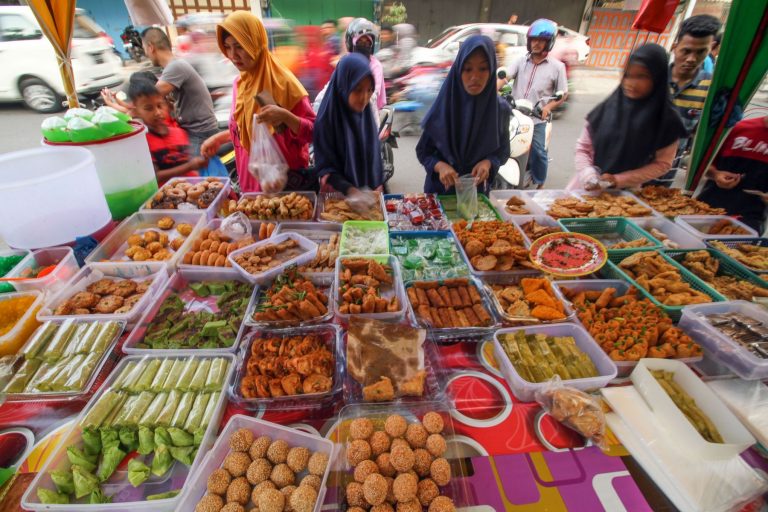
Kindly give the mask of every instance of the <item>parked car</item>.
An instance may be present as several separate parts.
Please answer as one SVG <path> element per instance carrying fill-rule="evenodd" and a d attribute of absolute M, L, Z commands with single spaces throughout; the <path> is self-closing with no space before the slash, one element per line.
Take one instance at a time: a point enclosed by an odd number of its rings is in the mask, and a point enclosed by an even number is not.
<path fill-rule="evenodd" d="M 62 110 L 65 94 L 54 50 L 43 34 L 30 8 L 25 6 L 0 6 L 0 70 L 0 101 L 22 101 L 30 108 L 42 113 L 50 113 Z M 72 65 L 78 94 L 84 97 L 96 96 L 103 87 L 114 87 L 123 83 L 122 60 L 114 53 L 112 43 L 105 34 L 99 33 L 98 26 L 79 8 L 75 16 L 71 49 Z"/>
<path fill-rule="evenodd" d="M 492 38 L 497 45 L 504 48 L 504 59 L 498 65 L 509 66 L 518 56 L 526 54 L 526 40 L 527 26 L 492 23 L 476 23 L 450 27 L 439 35 L 429 41 L 425 47 L 417 47 L 412 52 L 412 65 L 426 64 L 437 65 L 453 61 L 457 55 L 461 43 L 472 35 L 487 35 Z"/>
<path fill-rule="evenodd" d="M 569 65 L 585 64 L 589 56 L 590 48 L 590 38 L 575 31 L 559 25 L 558 30 L 558 34 L 553 51 L 556 55 L 574 55 L 576 62 L 570 62 Z"/>

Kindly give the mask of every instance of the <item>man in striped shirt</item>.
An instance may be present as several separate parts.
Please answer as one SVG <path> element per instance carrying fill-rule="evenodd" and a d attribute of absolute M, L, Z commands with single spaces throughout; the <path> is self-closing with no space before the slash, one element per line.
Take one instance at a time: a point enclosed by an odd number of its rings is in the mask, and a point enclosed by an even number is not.
<path fill-rule="evenodd" d="M 705 70 L 703 65 L 713 46 L 716 35 L 721 27 L 720 21 L 712 15 L 696 15 L 683 21 L 676 40 L 672 47 L 672 53 L 674 60 L 670 65 L 670 85 L 673 102 L 689 133 L 688 137 L 681 139 L 676 157 L 669 172 L 653 183 L 671 187 L 683 156 L 689 152 L 710 85 L 712 76 Z"/>

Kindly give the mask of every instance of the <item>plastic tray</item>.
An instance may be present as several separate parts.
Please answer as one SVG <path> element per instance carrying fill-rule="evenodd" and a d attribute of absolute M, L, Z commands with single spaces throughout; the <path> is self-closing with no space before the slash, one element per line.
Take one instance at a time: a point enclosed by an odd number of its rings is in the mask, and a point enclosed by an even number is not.
<path fill-rule="evenodd" d="M 521 192 L 527 199 L 526 203 L 529 204 L 531 203 L 536 205 L 539 211 L 531 213 L 537 215 L 549 215 L 548 211 L 556 199 L 571 198 L 579 199 L 579 196 L 575 193 L 565 190 L 551 190 L 543 189 L 541 190 L 528 190 Z"/>
<path fill-rule="evenodd" d="M 661 242 L 665 249 L 698 249 L 706 247 L 704 243 L 699 237 L 694 236 L 677 224 L 662 216 L 638 218 L 631 219 L 634 223 L 652 235 L 651 230 L 655 229 L 665 234 L 672 243 L 677 244 L 678 247 L 670 247 L 668 242 L 655 235 L 654 237 Z"/>
<path fill-rule="evenodd" d="M 642 359 L 632 373 L 631 378 L 633 384 L 654 414 L 656 418 L 666 429 L 675 443 L 706 459 L 728 459 L 737 455 L 756 442 L 754 438 L 722 402 L 693 371 L 681 362 L 661 359 Z M 700 409 L 712 422 L 723 437 L 724 443 L 712 443 L 703 438 L 649 371 L 662 370 L 673 372 L 675 381 L 695 402 Z"/>
<path fill-rule="evenodd" d="M 233 252 L 228 255 L 228 260 L 233 267 L 250 282 L 258 284 L 263 284 L 270 281 L 279 274 L 286 268 L 292 265 L 301 265 L 312 260 L 315 256 L 317 251 L 317 244 L 300 235 L 293 233 L 287 233 L 280 235 L 274 235 L 270 238 L 245 247 Z M 261 272 L 257 274 L 251 274 L 235 262 L 235 258 L 241 254 L 255 250 L 256 248 L 271 244 L 278 244 L 289 239 L 297 240 L 300 249 L 304 251 L 302 254 L 289 259 L 278 265 L 266 271 Z"/>
<path fill-rule="evenodd" d="M 176 510 L 181 511 L 193 511 L 196 505 L 206 492 L 208 476 L 216 469 L 222 467 L 224 460 L 230 451 L 229 444 L 229 439 L 233 433 L 240 429 L 245 428 L 253 432 L 255 438 L 265 435 L 273 440 L 285 440 L 290 447 L 303 447 L 308 449 L 312 452 L 322 452 L 328 454 L 329 462 L 322 479 L 318 496 L 313 512 L 320 512 L 324 502 L 329 477 L 332 465 L 335 459 L 336 445 L 328 439 L 274 423 L 238 414 L 230 418 L 210 451 L 202 461 L 198 470 L 187 483 Z M 301 473 L 297 483 L 305 473 Z"/>
<path fill-rule="evenodd" d="M 0 337 L 0 356 L 5 355 L 15 355 L 33 332 L 37 329 L 40 324 L 36 317 L 43 303 L 43 296 L 40 292 L 33 290 L 22 292 L 15 292 L 0 294 L 0 303 L 6 301 L 16 298 L 30 296 L 35 297 L 35 299 L 25 313 L 7 333 Z"/>
<path fill-rule="evenodd" d="M 405 294 L 400 268 L 397 258 L 394 256 L 361 255 L 363 256 L 338 257 L 336 264 L 333 292 L 333 298 L 335 314 L 340 319 L 343 324 L 348 324 L 350 317 L 356 317 L 367 318 L 384 321 L 399 321 L 403 319 L 408 308 L 407 303 L 408 300 Z M 387 285 L 383 284 L 380 288 L 380 296 L 388 300 L 396 296 L 400 304 L 400 309 L 396 312 L 369 313 L 353 314 L 344 314 L 339 312 L 340 302 L 340 275 L 343 270 L 343 261 L 346 259 L 371 259 L 379 263 L 388 265 L 392 268 L 393 285 Z"/>
<path fill-rule="evenodd" d="M 23 260 L 30 254 L 29 250 L 5 249 L 7 250 L 0 250 L 0 257 L 19 256 L 23 257 L 16 266 L 11 268 L 6 275 L 0 275 L 0 278 L 6 277 L 10 277 L 10 275 Z"/>
<path fill-rule="evenodd" d="M 341 330 L 335 325 L 327 324 L 287 329 L 266 329 L 256 328 L 248 330 L 244 335 L 243 348 L 239 351 L 236 362 L 235 377 L 229 388 L 229 398 L 239 406 L 252 410 L 256 410 L 264 407 L 270 410 L 311 410 L 318 409 L 335 402 L 339 399 L 343 387 L 345 363 L 345 350 L 342 341 Z M 322 337 L 327 348 L 333 353 L 335 360 L 335 367 L 332 386 L 328 392 L 268 398 L 245 398 L 241 392 L 240 385 L 246 374 L 247 365 L 251 355 L 252 346 L 254 339 L 265 337 L 285 337 L 316 335 Z"/>
<path fill-rule="evenodd" d="M 384 233 L 383 239 L 386 246 L 385 250 L 382 254 L 389 255 L 388 230 L 388 226 L 386 222 L 374 221 L 348 221 L 343 224 L 339 255 L 349 256 L 350 255 L 356 255 L 359 253 L 350 252 L 348 247 L 350 234 L 349 235 L 351 229 L 358 229 L 362 231 L 378 231 Z M 378 252 L 374 252 L 375 247 L 370 247 L 371 251 L 368 251 L 368 253 L 380 254 Z"/>
<path fill-rule="evenodd" d="M 542 209 L 540 205 L 534 202 L 526 192 L 521 190 L 492 190 L 489 195 L 489 200 L 499 213 L 503 220 L 511 220 L 518 216 L 508 212 L 505 207 L 508 200 L 513 197 L 517 197 L 525 203 L 523 207 L 527 209 L 528 213 L 522 215 L 530 216 L 545 215 L 545 209 Z"/>
<path fill-rule="evenodd" d="M 321 216 L 325 211 L 326 201 L 330 199 L 343 199 L 345 198 L 344 194 L 337 192 L 322 193 L 318 197 L 318 205 L 316 209 L 317 214 L 316 217 L 317 222 L 321 223 L 342 224 L 344 222 L 340 222 L 322 219 Z M 383 197 L 381 193 L 376 193 L 377 200 L 382 219 L 364 219 L 371 221 L 386 221 L 386 212 Z"/>
<path fill-rule="evenodd" d="M 478 277 L 503 276 L 522 274 L 523 275 L 539 272 L 536 268 L 516 268 L 512 270 L 504 271 L 481 271 L 474 268 L 468 256 L 455 231 L 455 227 L 452 227 L 452 232 L 456 239 L 459 250 L 472 275 Z M 523 244 L 527 250 L 531 245 L 527 237 L 523 234 L 521 229 L 514 223 L 508 221 L 506 222 L 515 227 L 522 237 Z"/>
<path fill-rule="evenodd" d="M 617 376 L 617 369 L 614 363 L 581 325 L 570 323 L 512 328 L 498 330 L 494 336 L 494 355 L 500 366 L 500 370 L 514 394 L 520 400 L 526 402 L 534 401 L 536 391 L 543 389 L 550 385 L 550 382 L 532 383 L 524 380 L 517 372 L 503 348 L 499 339 L 500 335 L 513 334 L 519 331 L 524 331 L 526 335 L 541 334 L 549 336 L 566 336 L 573 337 L 577 346 L 591 359 L 599 373 L 597 377 L 567 380 L 562 381 L 563 385 L 575 388 L 584 391 L 591 391 L 604 387 Z"/>
<path fill-rule="evenodd" d="M 110 340 L 101 356 L 82 389 L 70 391 L 57 391 L 53 392 L 47 391 L 30 392 L 26 393 L 6 393 L 4 398 L 8 401 L 46 401 L 50 400 L 61 401 L 76 400 L 88 394 L 101 372 L 106 362 L 112 354 L 113 349 L 123 333 L 125 326 L 125 322 L 119 322 L 119 329 L 116 335 Z M 74 323 L 80 323 L 78 320 Z"/>
<path fill-rule="evenodd" d="M 340 250 L 340 241 L 342 229 L 342 225 L 337 223 L 323 222 L 325 223 L 309 222 L 280 222 L 272 236 L 280 234 L 291 233 L 297 233 L 318 244 L 318 253 L 320 250 L 320 245 L 328 243 L 332 235 L 336 233 L 339 237 L 338 246 Z M 307 275 L 313 275 L 325 277 L 332 279 L 334 274 L 332 270 L 328 272 L 306 272 Z"/>
<path fill-rule="evenodd" d="M 563 227 L 553 218 L 547 215 L 527 215 L 525 216 L 510 216 L 511 222 L 516 225 L 519 229 L 527 246 L 530 246 L 533 241 L 524 231 L 522 226 L 528 222 L 533 221 L 542 226 L 555 227 L 560 231 L 563 231 Z"/>
<path fill-rule="evenodd" d="M 386 202 L 392 200 L 402 201 L 406 195 L 413 196 L 433 196 L 436 204 L 446 221 L 446 225 L 441 229 L 432 229 L 428 226 L 420 226 L 414 225 L 409 221 L 410 226 L 406 228 L 394 227 L 390 228 L 392 232 L 401 231 L 438 231 L 445 230 L 450 226 L 450 222 L 446 213 L 437 195 L 437 194 L 415 193 L 411 194 L 385 194 L 383 198 L 384 200 L 386 216 L 385 219 L 387 226 L 391 226 L 391 222 L 398 222 L 397 219 L 392 218 L 392 214 L 386 210 Z"/>
<path fill-rule="evenodd" d="M 165 299 L 174 293 L 180 293 L 188 288 L 189 283 L 196 282 L 211 282 L 234 281 L 249 283 L 246 279 L 237 274 L 229 275 L 213 274 L 209 277 L 202 277 L 199 273 L 190 274 L 183 269 L 173 275 L 158 292 L 156 300 L 146 310 L 135 327 L 126 340 L 122 348 L 123 352 L 129 355 L 141 354 L 142 355 L 165 356 L 179 354 L 192 354 L 200 352 L 221 353 L 233 353 L 237 351 L 245 329 L 245 323 L 241 323 L 235 342 L 231 347 L 211 349 L 163 349 L 141 348 L 137 346 L 143 341 L 147 329 L 159 311 Z M 190 303 L 185 302 L 185 310 L 200 311 L 211 311 L 211 305 Z M 256 289 L 254 288 L 251 294 L 250 301 L 244 312 L 244 318 L 250 310 L 256 297 Z"/>
<path fill-rule="evenodd" d="M 478 193 L 478 216 L 475 220 L 503 220 L 500 214 L 485 194 Z M 462 219 L 458 212 L 457 205 L 457 199 L 456 195 L 438 195 L 438 199 L 449 221 L 453 222 Z M 481 216 L 480 211 L 485 206 L 485 213 Z"/>
<path fill-rule="evenodd" d="M 674 222 L 691 234 L 702 239 L 718 239 L 722 240 L 743 238 L 748 237 L 758 237 L 759 233 L 744 223 L 732 217 L 725 215 L 682 215 L 675 217 Z M 726 220 L 732 224 L 747 231 L 746 233 L 730 235 L 716 234 L 710 234 L 705 231 L 710 228 L 717 222 L 722 220 Z"/>
<path fill-rule="evenodd" d="M 158 512 L 176 509 L 180 496 L 158 500 L 144 500 L 145 496 L 184 488 L 188 478 L 195 473 L 213 444 L 226 403 L 226 388 L 222 388 L 217 405 L 192 464 L 189 468 L 176 461 L 169 472 L 158 480 L 153 476 L 136 489 L 127 480 L 127 472 L 119 468 L 112 477 L 121 481 L 109 484 L 101 484 L 105 494 L 112 495 L 116 502 L 106 504 L 90 505 L 86 503 L 74 503 L 58 505 L 47 505 L 40 503 L 36 493 L 38 488 L 56 489 L 48 472 L 68 466 L 67 447 L 81 445 L 82 431 L 80 424 L 94 406 L 111 387 L 124 368 L 131 363 L 143 360 L 157 359 L 152 357 L 130 356 L 121 360 L 100 389 L 91 399 L 82 411 L 73 425 L 64 435 L 30 485 L 22 498 L 22 507 L 36 511 L 50 510 L 54 511 L 81 512 L 86 509 L 101 512 Z M 187 359 L 192 357 L 200 359 L 226 358 L 230 363 L 225 382 L 230 382 L 235 357 L 230 354 L 204 355 L 200 354 L 192 356 L 168 356 L 159 359 Z M 127 501 L 118 501 L 123 496 Z"/>
<path fill-rule="evenodd" d="M 644 230 L 626 218 L 620 217 L 606 217 L 602 218 L 559 219 L 558 223 L 567 231 L 582 233 L 593 237 L 602 243 L 610 254 L 628 256 L 640 251 L 658 250 L 662 249 L 662 243 Z M 651 245 L 636 248 L 618 249 L 611 249 L 610 245 L 614 242 L 614 238 L 610 236 L 618 237 L 620 241 L 630 242 L 635 240 L 646 239 Z"/>
<path fill-rule="evenodd" d="M 572 193 L 582 199 L 586 197 L 597 197 L 604 193 L 619 197 L 627 197 L 633 199 L 639 206 L 646 207 L 652 211 L 649 215 L 641 217 L 630 217 L 633 221 L 636 219 L 644 219 L 661 216 L 657 211 L 646 202 L 633 193 L 626 190 L 620 190 L 611 189 L 607 190 L 596 191 L 576 190 Z"/>
<path fill-rule="evenodd" d="M 621 255 L 614 255 L 610 254 L 608 263 L 600 270 L 601 277 L 612 279 L 621 279 L 626 281 L 637 288 L 640 293 L 647 298 L 654 304 L 662 309 L 675 322 L 679 320 L 684 306 L 668 306 L 661 303 L 648 291 L 644 288 L 638 285 L 636 281 L 627 275 L 618 265 L 627 256 Z M 665 260 L 677 269 L 681 276 L 683 281 L 691 285 L 692 289 L 702 292 L 712 298 L 713 302 L 722 301 L 726 299 L 720 294 L 713 290 L 697 277 L 674 260 L 663 253 L 659 253 Z"/>
<path fill-rule="evenodd" d="M 686 330 L 692 338 L 704 348 L 711 357 L 728 368 L 744 380 L 768 379 L 768 359 L 762 359 L 754 355 L 714 326 L 710 325 L 704 316 L 713 314 L 736 313 L 747 315 L 768 325 L 768 312 L 760 306 L 746 301 L 733 301 L 721 303 L 691 306 L 684 308 L 680 326 Z"/>
<path fill-rule="evenodd" d="M 414 280 L 437 279 L 455 277 L 466 277 L 471 274 L 459 247 L 459 243 L 452 231 L 415 231 L 411 232 L 402 231 L 390 233 L 390 253 L 399 260 L 404 283 Z M 393 242 L 397 239 L 408 240 L 412 239 L 421 240 L 432 239 L 436 240 L 443 239 L 449 240 L 453 249 L 455 264 L 448 266 L 436 264 L 434 260 L 427 260 L 423 268 L 418 271 L 406 268 L 403 264 L 407 254 L 401 254 Z"/>
<path fill-rule="evenodd" d="M 349 430 L 352 420 L 363 417 L 371 418 L 376 430 L 382 430 L 386 418 L 394 413 L 404 417 L 409 424 L 421 420 L 427 412 L 436 412 L 442 417 L 444 424 L 443 436 L 448 440 L 460 436 L 460 432 L 455 429 L 449 409 L 444 402 L 420 402 L 367 404 L 346 405 L 339 413 L 338 428 L 338 441 L 341 447 L 338 458 L 340 470 L 336 484 L 339 501 L 337 510 L 344 510 L 345 492 L 346 484 L 353 481 L 353 469 L 347 461 L 345 447 L 351 439 Z M 447 496 L 453 500 L 455 506 L 460 510 L 475 504 L 468 482 L 468 477 L 472 472 L 465 454 L 461 450 L 461 444 L 448 441 L 447 449 L 443 456 L 450 464 L 452 478 L 447 486 L 440 487 L 440 494 Z"/>
<path fill-rule="evenodd" d="M 168 279 L 167 266 L 160 262 L 144 262 L 140 263 L 92 263 L 85 266 L 68 282 L 64 288 L 51 298 L 47 300 L 38 314 L 38 320 L 43 321 L 53 320 L 62 321 L 71 318 L 94 320 L 110 320 L 123 321 L 127 323 L 126 329 L 130 331 L 137 322 L 143 312 L 154 299 L 159 291 Z M 88 285 L 101 279 L 101 278 L 131 279 L 141 281 L 150 281 L 150 286 L 143 296 L 129 312 L 121 314 L 58 315 L 53 314 L 57 306 L 77 293 L 86 289 Z"/>
<path fill-rule="evenodd" d="M 330 321 L 334 317 L 333 282 L 333 274 L 329 275 L 307 274 L 305 277 L 309 280 L 327 296 L 328 300 L 327 306 L 327 311 L 325 315 L 308 320 L 298 322 L 286 321 L 258 321 L 252 318 L 254 314 L 261 303 L 263 294 L 272 284 L 277 276 L 266 282 L 257 285 L 254 291 L 254 297 L 246 313 L 243 324 L 249 327 L 256 327 L 278 329 L 303 327 L 325 323 Z"/>
<path fill-rule="evenodd" d="M 24 270 L 55 265 L 54 269 L 44 277 L 18 280 L 10 282 L 17 291 L 37 290 L 47 292 L 55 292 L 62 288 L 65 283 L 80 269 L 71 247 L 53 247 L 35 250 L 24 258 L 6 277 L 13 278 L 20 278 Z"/>
<path fill-rule="evenodd" d="M 722 379 L 708 382 L 706 383 L 754 436 L 764 449 L 768 447 L 768 386 L 759 381 L 746 381 L 739 379 Z"/>
<path fill-rule="evenodd" d="M 596 280 L 557 281 L 553 284 L 561 289 L 568 289 L 580 291 L 601 291 L 609 287 L 616 289 L 616 296 L 624 295 L 632 286 L 627 282 L 622 280 Z M 617 378 L 620 379 L 627 378 L 633 370 L 637 364 L 637 361 L 614 361 L 618 371 Z M 703 356 L 699 356 L 688 358 L 676 358 L 675 360 L 691 365 L 702 361 Z M 574 314 L 574 322 L 578 323 L 586 328 L 580 320 L 577 314 Z M 565 298 L 567 304 L 573 309 L 573 305 Z M 678 326 L 689 334 L 688 329 Z"/>
<path fill-rule="evenodd" d="M 218 177 L 215 179 L 225 184 L 217 196 L 207 208 L 199 211 L 205 212 L 206 218 L 210 220 L 215 218 L 222 202 L 229 196 L 231 189 L 231 180 L 228 178 Z M 177 177 L 169 180 L 164 186 L 172 185 L 179 182 L 186 182 L 194 185 L 201 182 L 208 181 L 208 177 Z M 161 209 L 153 209 L 148 207 L 151 203 L 151 197 L 139 210 L 144 211 L 161 212 L 166 214 L 171 213 L 177 213 L 180 211 L 176 209 L 165 210 Z"/>
<path fill-rule="evenodd" d="M 277 217 L 263 218 L 254 218 L 254 220 L 271 221 L 284 221 L 288 222 L 311 221 L 316 218 L 318 198 L 316 193 L 311 191 L 298 191 L 294 192 L 283 192 L 277 193 L 255 192 L 243 193 L 238 200 L 238 204 L 242 199 L 255 198 L 259 196 L 276 197 L 286 196 L 293 193 L 307 197 L 310 201 L 312 205 L 312 210 L 311 215 L 306 219 L 281 219 Z M 223 217 L 219 211 L 219 217 Z"/>
<path fill-rule="evenodd" d="M 711 244 L 715 241 L 722 242 L 726 247 L 733 248 L 740 244 L 746 244 L 755 245 L 761 247 L 768 247 L 768 238 L 749 238 L 727 239 L 719 239 L 710 239 L 704 240 L 707 246 L 716 250 L 721 253 L 725 257 L 757 274 L 768 274 L 768 268 L 764 269 L 758 269 L 742 263 L 735 258 L 719 250 Z"/>
<path fill-rule="evenodd" d="M 176 230 L 176 226 L 183 223 L 190 224 L 193 228 L 191 234 L 187 237 L 178 251 L 173 251 L 171 258 L 162 262 L 168 264 L 171 268 L 175 268 L 181 260 L 181 256 L 190 249 L 193 240 L 197 237 L 205 222 L 205 218 L 202 211 L 185 212 L 176 210 L 169 211 L 145 210 L 133 214 L 121 222 L 85 259 L 85 264 L 112 261 L 132 263 L 133 261 L 125 255 L 125 251 L 128 247 L 127 240 L 131 235 L 150 230 L 166 233 L 171 241 L 182 237 Z M 157 227 L 157 222 L 164 217 L 170 217 L 175 221 L 174 228 L 167 230 L 163 230 Z"/>
<path fill-rule="evenodd" d="M 555 281 L 550 280 L 550 284 L 556 299 L 563 305 L 564 309 L 565 318 L 560 320 L 548 321 L 544 321 L 533 318 L 517 317 L 509 315 L 502 309 L 501 304 L 492 289 L 492 285 L 496 284 L 507 285 L 518 285 L 522 279 L 527 277 L 534 278 L 544 278 L 544 274 L 534 272 L 529 275 L 497 276 L 488 277 L 482 279 L 486 293 L 489 298 L 496 316 L 506 325 L 513 325 L 517 326 L 526 325 L 539 325 L 557 323 L 573 322 L 576 315 L 570 304 L 565 298 Z"/>

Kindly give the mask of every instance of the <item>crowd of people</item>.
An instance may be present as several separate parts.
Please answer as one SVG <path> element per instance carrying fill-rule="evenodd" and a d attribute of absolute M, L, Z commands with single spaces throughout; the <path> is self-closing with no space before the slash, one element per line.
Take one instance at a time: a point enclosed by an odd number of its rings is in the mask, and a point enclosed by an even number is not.
<path fill-rule="evenodd" d="M 382 63 L 376 58 L 375 49 L 388 56 L 386 66 L 398 61 L 388 58 L 415 46 L 415 37 L 405 37 L 400 49 L 392 27 L 377 28 L 367 19 L 345 20 L 342 35 L 338 24 L 331 20 L 303 32 L 311 65 L 303 67 L 301 81 L 269 51 L 267 32 L 261 20 L 250 12 L 237 11 L 217 26 L 218 49 L 240 72 L 233 85 L 229 130 L 218 132 L 212 100 L 203 81 L 189 64 L 174 57 L 169 39 L 161 29 L 149 28 L 142 35 L 147 56 L 163 71 L 158 79 L 141 72 L 131 77 L 127 104 L 104 92 L 106 103 L 131 112 L 144 122 L 159 181 L 192 173 L 208 173 L 219 149 L 226 142 L 233 143 L 239 188 L 245 193 L 264 189 L 248 161 L 256 123 L 266 125 L 288 167 L 285 189 L 335 191 L 352 196 L 366 190 L 382 190 L 384 185 L 378 131 L 378 110 L 386 104 Z M 574 172 L 567 189 L 633 188 L 649 184 L 671 185 L 693 138 L 705 102 L 719 48 L 721 23 L 713 16 L 699 15 L 684 20 L 669 55 L 661 46 L 647 43 L 634 49 L 628 59 L 618 88 L 586 116 L 583 130 L 575 143 Z M 425 171 L 424 192 L 451 193 L 459 177 L 470 174 L 481 191 L 487 193 L 499 168 L 510 157 L 510 106 L 498 96 L 496 43 L 486 35 L 476 35 L 464 40 L 433 105 L 424 117 L 416 154 Z M 721 207 L 761 230 L 766 217 L 765 195 L 768 191 L 768 116 L 736 123 L 707 174 L 701 197 L 713 206 Z M 542 189 L 547 179 L 546 121 L 556 107 L 568 97 L 565 65 L 551 55 L 558 27 L 550 20 L 535 20 L 528 29 L 527 53 L 506 70 L 508 79 L 513 81 L 513 97 L 541 104 L 540 119 L 535 119 L 529 166 L 534 186 Z M 171 115 L 166 98 L 173 98 L 174 111 Z M 310 144 L 315 160 L 310 168 Z"/>

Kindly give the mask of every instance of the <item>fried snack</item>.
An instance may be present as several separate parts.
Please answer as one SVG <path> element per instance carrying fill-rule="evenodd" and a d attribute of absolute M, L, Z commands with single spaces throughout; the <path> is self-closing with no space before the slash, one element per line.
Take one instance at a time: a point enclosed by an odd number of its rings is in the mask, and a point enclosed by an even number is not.
<path fill-rule="evenodd" d="M 382 211 L 378 194 L 375 194 L 376 198 L 375 204 L 364 211 L 359 212 L 351 207 L 345 198 L 331 197 L 325 199 L 323 212 L 319 216 L 323 220 L 342 223 L 348 220 L 385 221 Z"/>
<path fill-rule="evenodd" d="M 742 300 L 751 301 L 756 297 L 768 297 L 768 284 L 761 286 L 756 285 L 751 282 L 728 275 L 718 275 L 720 267 L 720 261 L 705 250 L 686 253 L 682 264 L 688 269 L 729 300 Z"/>
<path fill-rule="evenodd" d="M 706 233 L 710 234 L 725 235 L 751 235 L 749 231 L 727 219 L 720 219 L 707 229 Z"/>
<path fill-rule="evenodd" d="M 584 437 L 591 440 L 598 446 L 603 444 L 606 424 L 605 416 L 597 400 L 582 391 L 572 388 L 562 387 L 548 389 L 536 395 L 537 400 L 554 419 L 573 429 Z"/>
<path fill-rule="evenodd" d="M 251 197 L 243 197 L 238 201 L 231 200 L 224 203 L 222 212 L 225 217 L 238 211 L 243 213 L 252 219 L 267 220 L 312 220 L 314 213 L 314 204 L 308 197 L 296 192 L 292 192 L 285 194 L 261 194 Z"/>
<path fill-rule="evenodd" d="M 597 218 L 618 216 L 619 217 L 647 217 L 653 214 L 652 210 L 641 205 L 633 197 L 618 195 L 614 195 L 607 192 L 603 192 L 597 196 L 585 196 L 581 199 L 570 197 L 556 199 L 550 207 L 546 214 L 556 218 Z"/>
<path fill-rule="evenodd" d="M 712 443 L 723 443 L 725 442 L 715 425 L 703 412 L 698 406 L 693 398 L 675 381 L 673 372 L 669 372 L 662 370 L 650 370 L 653 376 L 679 409 L 702 436 L 706 440 Z"/>
<path fill-rule="evenodd" d="M 504 271 L 536 268 L 529 260 L 529 252 L 525 247 L 521 232 L 512 224 L 500 221 L 475 221 L 469 228 L 465 219 L 454 223 L 454 230 L 459 241 L 463 247 L 473 267 L 480 271 Z"/>
<path fill-rule="evenodd" d="M 435 328 L 459 328 L 486 327 L 493 324 L 493 318 L 486 309 L 478 289 L 466 278 L 459 278 L 436 282 L 425 281 L 415 282 L 406 291 L 414 312 L 419 320 L 430 325 Z"/>
<path fill-rule="evenodd" d="M 392 268 L 387 264 L 382 264 L 372 259 L 354 258 L 341 259 L 341 265 L 338 290 L 337 289 L 338 312 L 342 314 L 370 314 L 392 312 L 397 312 L 401 310 L 401 304 L 396 296 L 386 300 L 382 295 L 382 286 L 394 291 L 394 278 Z"/>
<path fill-rule="evenodd" d="M 323 273 L 334 272 L 336 261 L 339 255 L 340 233 L 332 233 L 328 242 L 319 243 L 317 254 L 313 260 L 309 263 L 299 267 L 299 271 L 303 273 Z"/>
<path fill-rule="evenodd" d="M 235 240 L 219 229 L 212 230 L 208 228 L 203 229 L 198 237 L 193 241 L 191 249 L 185 253 L 182 262 L 189 265 L 225 267 L 230 267 L 231 265 L 226 256 L 236 250 L 240 249 L 271 236 L 277 225 L 272 223 L 263 223 L 260 232 Z"/>
<path fill-rule="evenodd" d="M 648 204 L 658 212 L 668 217 L 672 217 L 680 215 L 723 215 L 727 212 L 721 208 L 714 208 L 702 201 L 690 197 L 686 195 L 679 189 L 674 189 L 661 186 L 648 186 L 641 189 L 639 196 Z"/>
<path fill-rule="evenodd" d="M 729 247 L 722 242 L 717 240 L 710 242 L 712 247 L 720 251 L 753 270 L 762 271 L 768 271 L 768 247 L 744 243 L 739 243 L 734 248 Z"/>
<path fill-rule="evenodd" d="M 624 259 L 618 266 L 658 301 L 667 306 L 680 306 L 713 302 L 712 298 L 702 292 L 695 290 L 688 282 L 684 281 L 682 275 L 676 267 L 669 263 L 656 251 L 638 252 Z"/>
<path fill-rule="evenodd" d="M 615 361 L 636 361 L 644 357 L 665 358 L 685 358 L 700 356 L 703 349 L 680 329 L 674 326 L 671 320 L 663 310 L 647 299 L 638 299 L 636 288 L 632 288 L 623 296 L 615 296 L 616 290 L 610 287 L 602 291 L 580 292 L 564 287 L 563 292 L 572 303 L 580 321 L 610 358 Z"/>
<path fill-rule="evenodd" d="M 150 229 L 138 231 L 128 237 L 127 242 L 128 247 L 124 252 L 125 256 L 134 261 L 164 261 L 170 259 L 172 255 L 176 250 L 174 246 L 179 247 L 185 241 L 184 237 L 175 238 L 173 246 L 170 240 L 168 234 Z M 174 221 L 169 217 L 164 217 L 159 220 L 157 224 L 160 229 L 167 230 L 172 229 Z"/>
<path fill-rule="evenodd" d="M 562 228 L 555 226 L 545 226 L 539 224 L 533 219 L 520 225 L 520 227 L 525 234 L 529 239 L 532 242 L 541 237 L 550 234 L 558 232 L 562 232 Z"/>
<path fill-rule="evenodd" d="M 505 204 L 505 209 L 509 214 L 514 215 L 526 215 L 531 213 L 525 206 L 525 202 L 520 198 L 516 196 L 512 196 Z"/>
<path fill-rule="evenodd" d="M 325 393 L 332 387 L 335 364 L 334 354 L 329 350 L 321 336 L 315 335 L 261 338 L 254 339 L 246 363 L 246 373 L 240 383 L 240 391 L 245 398 L 273 398 L 285 396 L 320 393 Z"/>
<path fill-rule="evenodd" d="M 289 238 L 279 243 L 269 243 L 237 255 L 234 261 L 247 272 L 251 274 L 257 274 L 262 273 L 280 265 L 285 262 L 301 255 L 304 251 L 300 246 L 297 240 Z"/>
<path fill-rule="evenodd" d="M 295 267 L 279 275 L 264 293 L 253 315 L 253 319 L 259 322 L 278 322 L 290 324 L 296 324 L 324 317 L 328 312 L 328 298 L 324 292 L 317 289 L 311 281 L 303 277 Z"/>
<path fill-rule="evenodd" d="M 178 179 L 165 185 L 145 204 L 145 208 L 152 209 L 174 210 L 179 209 L 207 209 L 224 188 L 225 184 L 217 178 L 211 177 L 194 184 L 184 179 Z"/>
<path fill-rule="evenodd" d="M 656 239 L 662 242 L 663 246 L 668 249 L 678 249 L 680 248 L 679 244 L 673 241 L 668 235 L 661 231 L 655 228 L 650 228 L 649 233 Z"/>
<path fill-rule="evenodd" d="M 555 296 L 549 280 L 542 278 L 522 278 L 520 285 L 492 284 L 488 286 L 496 302 L 497 309 L 506 315 L 508 321 L 521 321 L 525 323 L 538 322 L 548 322 L 562 320 L 566 318 L 563 304 Z"/>
<path fill-rule="evenodd" d="M 55 308 L 54 315 L 121 314 L 129 312 L 143 296 L 145 289 L 139 289 L 137 282 L 129 279 L 118 279 L 104 278 L 87 285 L 86 290 L 74 294 Z"/>
<path fill-rule="evenodd" d="M 652 246 L 654 245 L 646 238 L 640 238 L 630 241 L 624 241 L 618 242 L 607 247 L 609 249 L 614 250 L 636 248 Z"/>
<path fill-rule="evenodd" d="M 520 330 L 515 332 L 501 335 L 498 338 L 504 351 L 520 377 L 529 382 L 534 383 L 545 382 L 557 375 L 564 380 L 570 380 L 595 377 L 599 375 L 593 361 L 577 346 L 574 337 L 553 337 L 542 334 L 526 335 L 524 331 Z"/>

